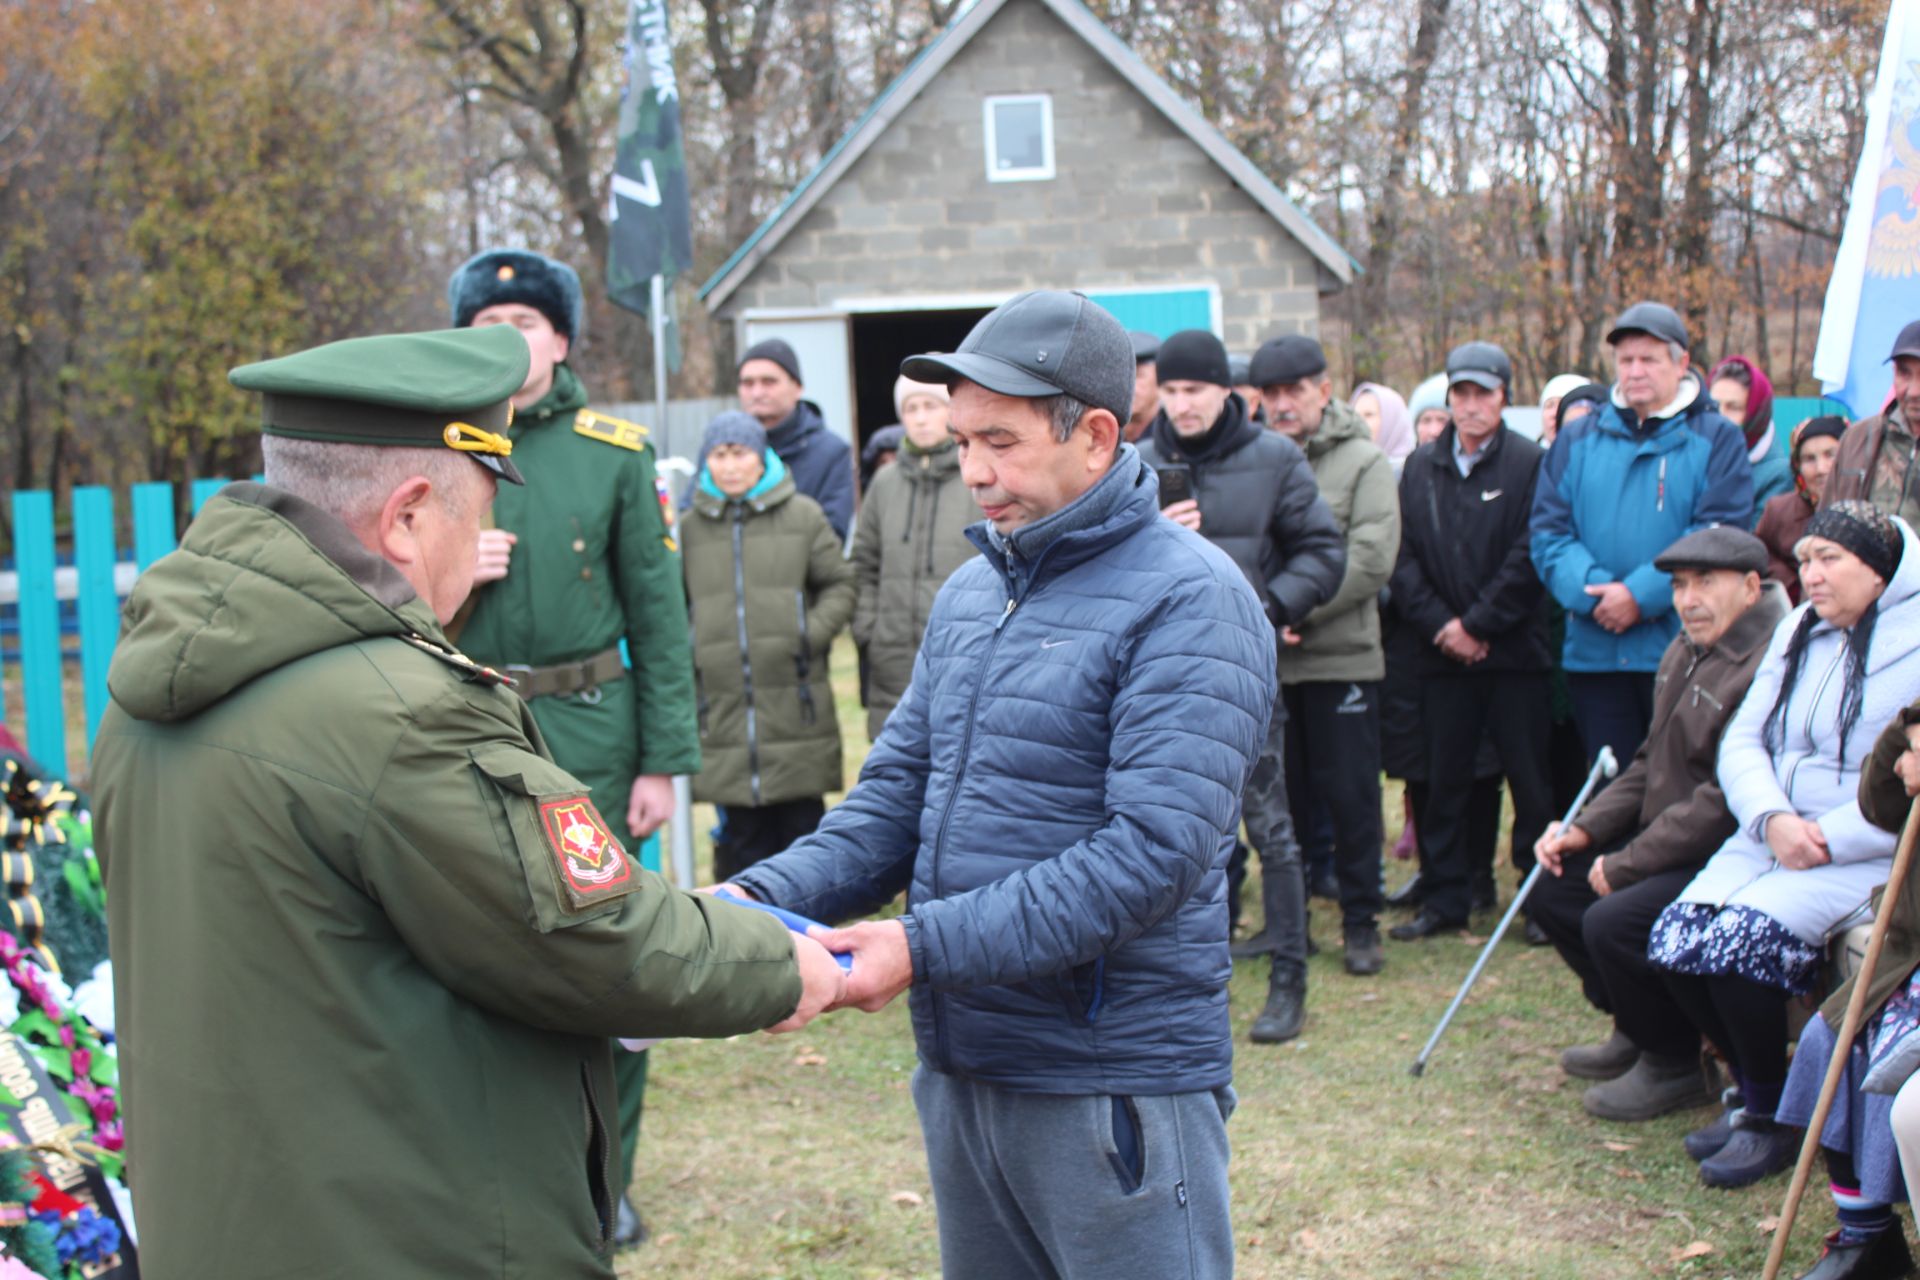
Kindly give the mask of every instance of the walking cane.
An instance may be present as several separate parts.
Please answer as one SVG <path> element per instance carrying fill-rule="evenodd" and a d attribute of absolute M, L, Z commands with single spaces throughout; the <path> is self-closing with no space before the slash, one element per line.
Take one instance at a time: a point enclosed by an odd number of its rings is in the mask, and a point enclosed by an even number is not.
<path fill-rule="evenodd" d="M 1920 804 L 1912 805 L 1901 835 L 1866 951 L 1853 980 L 1854 984 L 1815 1109 L 1807 1127 L 1795 1169 L 1767 1257 L 1763 1280 L 1775 1280 L 1781 1267 L 1796 1214 L 1810 1176 L 1813 1160 L 1864 1014 L 1865 1001 L 1920 832 Z"/>
<path fill-rule="evenodd" d="M 1448 1026 L 1481 974 L 1509 926 L 1523 907 L 1528 896 L 1545 868 L 1538 861 L 1525 880 L 1421 1052 L 1411 1068 L 1411 1075 L 1421 1077 L 1429 1059 Z M 1612 778 L 1618 773 L 1618 763 L 1610 747 L 1603 746 L 1584 784 L 1562 820 L 1562 828 L 1570 826 L 1602 778 Z"/>

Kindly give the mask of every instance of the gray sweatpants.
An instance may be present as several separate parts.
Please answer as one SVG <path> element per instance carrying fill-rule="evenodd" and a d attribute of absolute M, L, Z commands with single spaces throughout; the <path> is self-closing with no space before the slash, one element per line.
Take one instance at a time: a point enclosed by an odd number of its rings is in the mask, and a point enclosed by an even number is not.
<path fill-rule="evenodd" d="M 911 1084 L 922 1127 L 936 1204 L 943 1274 L 949 1280 L 1106 1280 L 1115 1277 L 1152 1277 L 1156 1280 L 1224 1280 L 1232 1275 L 1234 1246 L 1229 1210 L 1227 1119 L 1236 1104 L 1231 1087 L 1185 1094 L 1125 1097 L 1018 1093 L 921 1067 Z"/>

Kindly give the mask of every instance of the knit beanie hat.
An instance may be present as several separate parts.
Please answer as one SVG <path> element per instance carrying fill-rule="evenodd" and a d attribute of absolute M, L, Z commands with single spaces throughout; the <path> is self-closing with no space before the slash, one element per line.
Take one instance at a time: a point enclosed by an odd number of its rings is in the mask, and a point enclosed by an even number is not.
<path fill-rule="evenodd" d="M 764 457 L 767 450 L 767 433 L 758 420 L 743 411 L 729 410 L 717 415 L 705 429 L 701 442 L 701 455 L 703 460 L 713 449 L 723 445 L 738 445 L 748 448 Z"/>
<path fill-rule="evenodd" d="M 921 382 L 902 375 L 896 381 L 893 394 L 897 414 L 904 416 L 904 403 L 907 398 L 916 395 L 925 395 L 933 397 L 943 404 L 951 404 L 951 391 L 945 384 Z"/>
<path fill-rule="evenodd" d="M 747 363 L 756 359 L 768 360 L 779 366 L 797 383 L 803 382 L 798 358 L 790 344 L 780 338 L 770 338 L 750 346 L 742 356 L 736 367 L 736 372 Z"/>
<path fill-rule="evenodd" d="M 1868 502 L 1850 498 L 1818 510 L 1807 525 L 1801 540 L 1816 537 L 1836 543 L 1856 556 L 1886 582 L 1890 582 L 1902 559 L 1903 543 L 1899 529 L 1890 517 Z"/>
<path fill-rule="evenodd" d="M 1228 354 L 1222 340 L 1206 330 L 1191 329 L 1175 333 L 1162 342 L 1156 361 L 1158 381 L 1162 383 L 1186 381 L 1232 387 L 1233 381 Z"/>
<path fill-rule="evenodd" d="M 1447 410 L 1446 396 L 1448 385 L 1446 375 L 1442 373 L 1435 375 L 1417 385 L 1407 399 L 1407 409 L 1410 417 L 1416 425 L 1422 413 L 1432 409 Z"/>

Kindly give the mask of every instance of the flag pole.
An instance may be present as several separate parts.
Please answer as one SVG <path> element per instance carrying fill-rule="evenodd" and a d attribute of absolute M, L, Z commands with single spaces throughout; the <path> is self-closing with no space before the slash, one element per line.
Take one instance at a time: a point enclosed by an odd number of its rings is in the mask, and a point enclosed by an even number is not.
<path fill-rule="evenodd" d="M 652 335 L 655 402 L 654 427 L 656 438 L 664 444 L 666 440 L 668 399 L 666 288 L 665 276 L 657 273 L 651 277 L 649 317 Z M 671 862 L 675 879 L 683 889 L 696 888 L 693 841 L 691 785 L 688 776 L 677 776 L 673 778 L 674 811 L 669 832 Z"/>

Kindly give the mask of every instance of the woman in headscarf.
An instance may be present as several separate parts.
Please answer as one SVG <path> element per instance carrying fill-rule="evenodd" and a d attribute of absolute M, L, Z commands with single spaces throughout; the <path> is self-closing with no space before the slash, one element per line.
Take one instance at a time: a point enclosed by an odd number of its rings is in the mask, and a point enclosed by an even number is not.
<path fill-rule="evenodd" d="M 1792 1163 L 1799 1143 L 1795 1131 L 1774 1119 L 1786 1078 L 1787 1006 L 1791 997 L 1814 988 L 1827 938 L 1860 913 L 1889 870 L 1895 837 L 1867 820 L 1856 797 L 1861 770 L 1879 728 L 1900 713 L 1920 683 L 1920 558 L 1909 526 L 1862 501 L 1844 501 L 1816 513 L 1796 550 L 1806 602 L 1784 618 L 1721 742 L 1717 774 L 1738 829 L 1655 923 L 1647 953 L 1688 1018 L 1722 1052 L 1736 1077 L 1739 1111 L 1717 1148 L 1715 1126 L 1689 1137 L 1706 1185 L 1727 1188 L 1746 1186 Z"/>
<path fill-rule="evenodd" d="M 1555 404 L 1553 417 L 1550 422 L 1543 417 L 1542 445 L 1549 447 L 1568 426 L 1595 411 L 1610 399 L 1611 389 L 1603 383 L 1583 383 L 1561 391 Z"/>
<path fill-rule="evenodd" d="M 1769 499 L 1793 490 L 1793 468 L 1775 437 L 1772 412 L 1773 390 L 1771 382 L 1757 364 L 1743 356 L 1729 356 L 1714 367 L 1708 378 L 1709 394 L 1718 403 L 1722 415 L 1741 428 L 1746 439 L 1755 492 L 1753 523 L 1757 524 Z"/>
<path fill-rule="evenodd" d="M 1356 388 L 1350 402 L 1357 413 L 1368 425 L 1375 445 L 1385 453 L 1395 476 L 1399 475 L 1405 460 L 1417 446 L 1412 420 L 1406 401 L 1396 392 L 1380 384 L 1365 381 Z"/>
<path fill-rule="evenodd" d="M 1795 486 L 1794 492 L 1774 496 L 1766 504 L 1755 532 L 1768 549 L 1770 575 L 1784 585 L 1793 604 L 1801 602 L 1801 588 L 1794 551 L 1823 495 L 1837 456 L 1840 439 L 1849 424 L 1844 417 L 1830 415 L 1808 419 L 1795 429 L 1791 457 Z"/>

